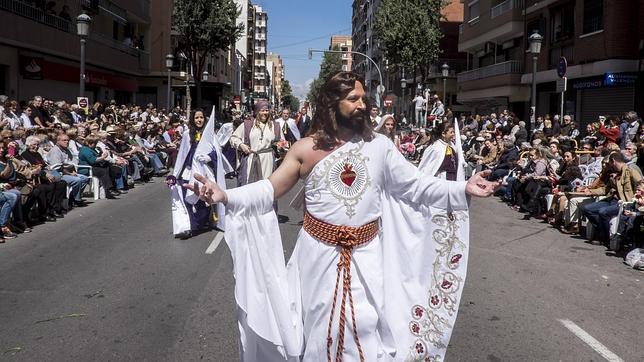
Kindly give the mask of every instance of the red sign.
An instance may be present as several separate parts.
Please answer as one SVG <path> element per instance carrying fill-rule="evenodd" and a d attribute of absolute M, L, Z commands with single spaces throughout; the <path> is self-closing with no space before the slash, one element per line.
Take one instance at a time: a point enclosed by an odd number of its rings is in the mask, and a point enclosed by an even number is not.
<path fill-rule="evenodd" d="M 241 96 L 237 95 L 235 97 L 234 95 L 233 101 L 235 105 L 240 105 L 241 103 Z"/>
<path fill-rule="evenodd" d="M 97 71 L 88 70 L 86 71 L 87 77 L 86 84 L 91 85 L 100 86 L 110 88 L 121 91 L 135 92 L 138 91 L 138 82 L 134 79 L 128 78 Z M 79 81 L 79 77 L 80 71 L 78 67 L 52 62 L 44 60 L 42 66 L 42 74 L 44 79 L 62 81 L 76 83 Z"/>

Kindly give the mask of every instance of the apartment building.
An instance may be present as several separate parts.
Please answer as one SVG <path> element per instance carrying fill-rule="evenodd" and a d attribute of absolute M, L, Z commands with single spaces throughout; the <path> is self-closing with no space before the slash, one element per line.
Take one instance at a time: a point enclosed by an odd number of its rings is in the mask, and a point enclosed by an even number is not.
<path fill-rule="evenodd" d="M 157 39 L 150 36 L 152 20 L 150 2 L 146 0 L 135 1 L 115 0 L 69 2 L 65 4 L 57 4 L 48 12 L 28 1 L 6 0 L 0 2 L 0 21 L 3 25 L 0 31 L 0 93 L 19 100 L 27 100 L 37 94 L 54 99 L 76 100 L 79 90 L 80 39 L 76 32 L 76 17 L 84 11 L 92 18 L 87 45 L 86 60 L 87 68 L 86 95 L 93 101 L 114 99 L 120 102 L 134 102 L 140 86 L 139 78 L 146 76 L 155 71 L 161 72 L 165 52 L 159 56 L 150 52 Z M 156 8 L 155 14 L 164 10 Z M 166 13 L 170 14 L 172 10 L 166 9 Z M 166 46 L 161 52 L 169 50 Z"/>
<path fill-rule="evenodd" d="M 272 52 L 267 54 L 267 70 L 269 74 L 270 81 L 267 87 L 268 89 L 269 101 L 274 107 L 278 109 L 281 107 L 282 93 L 282 87 L 284 79 L 284 65 L 282 60 L 279 54 L 273 53 Z"/>
<path fill-rule="evenodd" d="M 378 66 L 382 70 L 385 65 L 375 29 L 376 16 L 377 10 L 380 4 L 380 0 L 354 0 L 352 4 L 352 44 L 354 50 L 365 54 L 371 58 Z M 378 69 L 367 58 L 357 55 L 352 58 L 352 67 L 353 71 L 364 75 L 367 94 L 370 98 L 375 99 L 377 87 L 380 83 Z"/>
<path fill-rule="evenodd" d="M 458 100 L 471 106 L 475 112 L 483 113 L 508 108 L 527 118 L 532 78 L 532 59 L 527 38 L 536 31 L 544 37 L 537 64 L 537 114 L 558 114 L 560 106 L 560 94 L 556 90 L 557 73 L 556 68 L 560 58 L 566 57 L 568 65 L 568 88 L 564 100 L 565 113 L 573 115 L 583 128 L 586 123 L 596 120 L 599 115 L 620 114 L 629 110 L 642 110 L 642 65 L 642 55 L 644 11 L 638 0 L 555 0 L 545 1 L 523 0 L 478 0 L 465 2 L 464 21 L 459 38 L 459 50 L 469 53 L 468 70 L 458 74 Z"/>
<path fill-rule="evenodd" d="M 268 83 L 267 74 L 267 29 L 268 15 L 260 6 L 254 5 L 253 22 L 254 31 L 253 44 L 252 77 L 252 88 L 254 98 L 268 98 L 268 91 L 267 87 Z"/>
<path fill-rule="evenodd" d="M 349 35 L 332 35 L 330 41 L 329 50 L 337 49 L 347 53 L 341 54 L 342 60 L 342 71 L 350 71 L 352 68 L 352 62 L 353 56 L 351 52 L 352 50 L 352 37 Z"/>

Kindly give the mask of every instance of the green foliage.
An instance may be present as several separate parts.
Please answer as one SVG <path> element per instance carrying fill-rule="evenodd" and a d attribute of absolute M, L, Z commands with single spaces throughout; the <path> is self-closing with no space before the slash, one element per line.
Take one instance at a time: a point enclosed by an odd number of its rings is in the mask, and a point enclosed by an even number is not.
<path fill-rule="evenodd" d="M 324 53 L 323 59 L 320 67 L 320 71 L 318 77 L 311 83 L 309 91 L 307 98 L 312 104 L 315 104 L 319 91 L 326 81 L 332 76 L 338 72 L 342 70 L 342 57 L 340 53 Z M 339 47 L 335 46 L 332 50 L 339 50 Z"/>
<path fill-rule="evenodd" d="M 226 49 L 242 35 L 243 25 L 235 23 L 240 11 L 233 0 L 174 0 L 173 29 L 179 33 L 182 50 L 212 52 Z"/>
<path fill-rule="evenodd" d="M 426 76 L 430 66 L 437 60 L 440 53 L 439 42 L 443 35 L 440 29 L 441 11 L 448 3 L 444 0 L 381 0 L 376 16 L 376 30 L 380 44 L 384 51 L 387 59 L 396 66 L 402 66 L 420 70 L 422 77 Z"/>
<path fill-rule="evenodd" d="M 240 11 L 233 0 L 174 0 L 172 28 L 179 34 L 179 43 L 178 50 L 183 51 L 193 64 L 194 75 L 202 74 L 208 54 L 213 54 L 218 51 L 228 49 L 235 41 L 241 37 L 244 25 L 235 23 Z M 195 76 L 194 80 L 197 85 L 197 104 L 201 104 L 201 76 Z"/>
<path fill-rule="evenodd" d="M 289 108 L 293 113 L 299 110 L 299 101 L 292 93 L 292 88 L 289 81 L 285 79 L 282 83 L 282 95 L 281 106 L 284 107 Z"/>

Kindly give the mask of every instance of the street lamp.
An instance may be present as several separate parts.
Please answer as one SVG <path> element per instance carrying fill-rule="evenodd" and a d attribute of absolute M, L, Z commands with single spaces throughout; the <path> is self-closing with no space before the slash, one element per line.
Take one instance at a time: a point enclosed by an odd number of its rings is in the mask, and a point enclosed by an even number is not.
<path fill-rule="evenodd" d="M 443 83 L 443 88 L 444 92 L 443 97 L 443 104 L 445 108 L 447 106 L 447 102 L 446 97 L 447 96 L 446 81 L 449 74 L 449 66 L 445 63 L 444 63 L 441 68 L 442 69 Z"/>
<path fill-rule="evenodd" d="M 171 101 L 171 71 L 173 67 L 174 63 L 174 56 L 171 54 L 167 54 L 165 60 L 165 64 L 168 72 L 167 77 L 167 107 L 166 107 L 168 114 L 170 113 Z"/>
<path fill-rule="evenodd" d="M 401 103 L 402 107 L 402 111 L 406 113 L 406 109 L 405 92 L 407 85 L 407 81 L 404 77 L 404 70 L 403 68 L 402 74 L 401 85 L 400 83 L 401 89 L 401 96 L 402 100 Z"/>
<path fill-rule="evenodd" d="M 82 13 L 76 18 L 77 22 L 77 34 L 80 38 L 80 97 L 85 97 L 85 83 L 86 79 L 85 68 L 85 54 L 86 38 L 88 37 L 89 33 L 90 24 L 92 20 L 91 17 L 84 13 Z"/>
<path fill-rule="evenodd" d="M 201 80 L 203 81 L 201 82 L 207 82 L 209 77 L 209 75 L 208 71 L 203 71 Z"/>
<path fill-rule="evenodd" d="M 537 68 L 538 56 L 540 52 L 543 38 L 536 29 L 533 34 L 529 38 L 530 51 L 533 55 L 532 60 L 533 60 L 532 69 L 532 80 L 531 103 L 531 107 L 530 130 L 533 130 L 535 125 L 536 109 L 536 74 Z"/>

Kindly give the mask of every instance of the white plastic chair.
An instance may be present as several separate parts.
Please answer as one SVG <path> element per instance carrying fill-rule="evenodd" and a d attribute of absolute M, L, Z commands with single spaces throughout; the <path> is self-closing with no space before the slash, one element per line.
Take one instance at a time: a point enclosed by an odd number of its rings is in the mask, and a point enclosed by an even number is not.
<path fill-rule="evenodd" d="M 92 193 L 93 191 L 94 200 L 97 200 L 101 198 L 105 198 L 105 192 L 104 188 L 100 183 L 100 179 L 93 177 L 92 166 L 86 165 L 76 165 L 77 169 L 87 169 L 89 172 L 89 177 L 92 181 L 89 183 Z"/>

